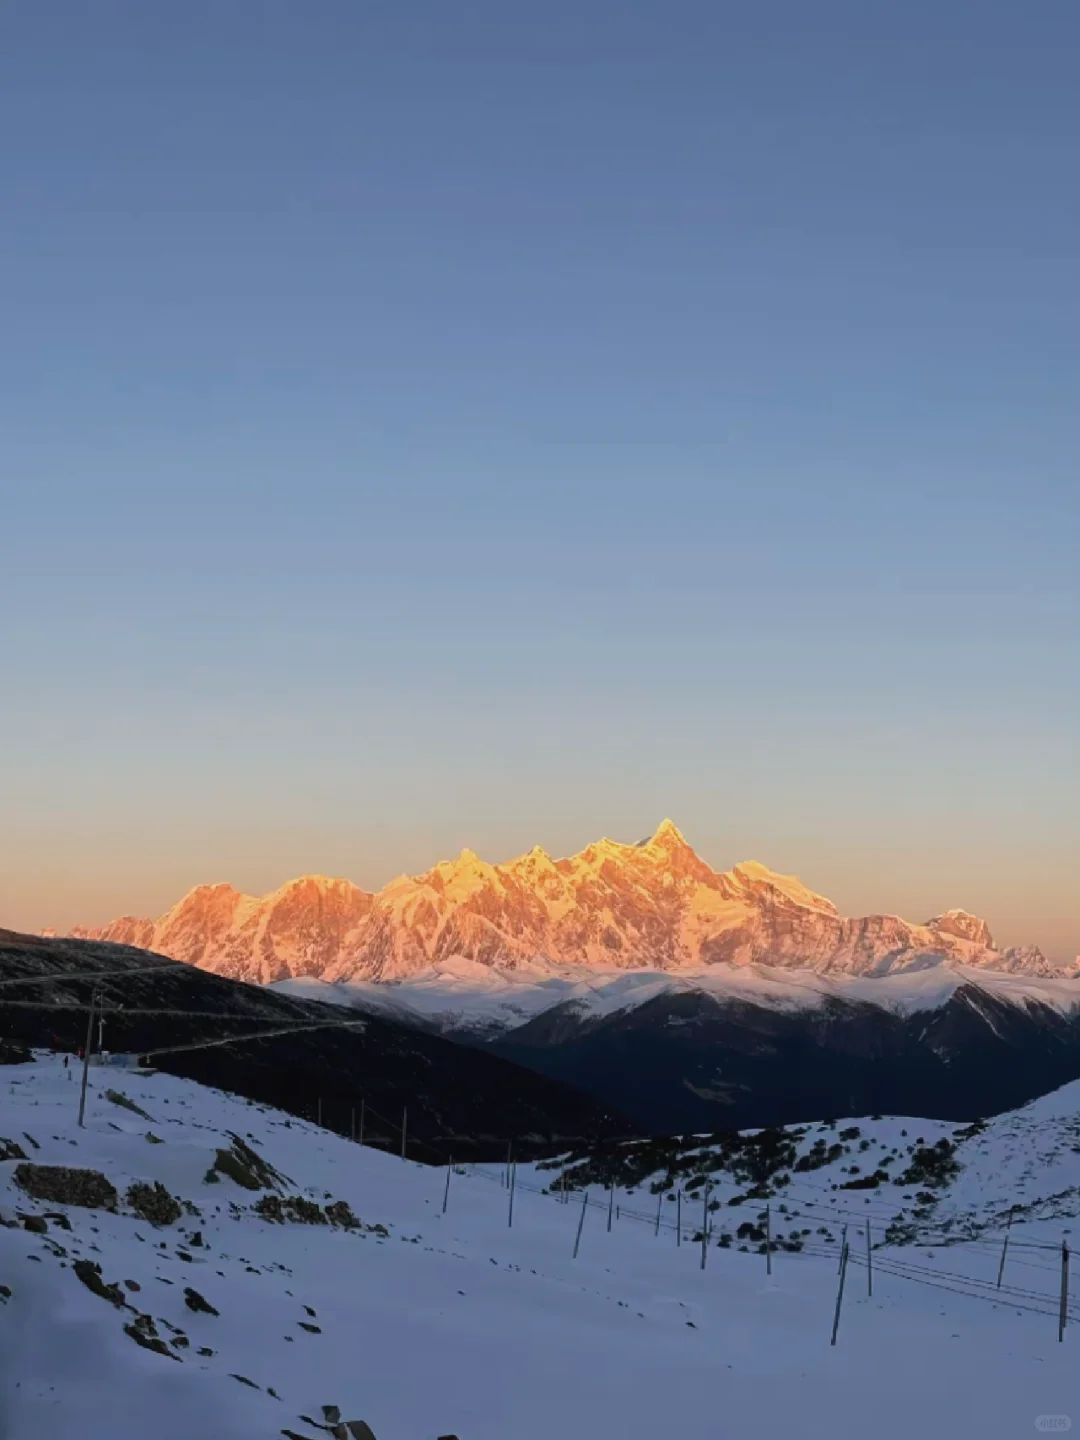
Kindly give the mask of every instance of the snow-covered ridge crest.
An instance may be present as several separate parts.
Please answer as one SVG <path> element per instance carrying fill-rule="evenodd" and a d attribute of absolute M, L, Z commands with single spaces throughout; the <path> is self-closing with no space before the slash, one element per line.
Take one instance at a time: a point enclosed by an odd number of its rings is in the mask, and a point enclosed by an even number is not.
<path fill-rule="evenodd" d="M 759 966 L 827 975 L 875 978 L 945 964 L 1038 977 L 1076 973 L 1054 965 L 1034 946 L 999 951 L 985 921 L 956 909 L 917 925 L 888 914 L 849 918 L 795 877 L 782 875 L 753 860 L 718 873 L 700 858 L 669 819 L 651 835 L 635 845 L 604 839 L 567 858 L 553 858 L 538 847 L 503 864 L 489 864 L 468 849 L 418 876 L 400 876 L 373 894 L 344 879 L 305 875 L 262 897 L 247 896 L 224 884 L 198 886 L 158 920 L 126 917 L 101 928 L 77 927 L 76 936 L 134 944 L 228 976 L 265 984 L 299 977 L 334 983 L 403 981 L 453 960 L 518 977 L 527 985 L 536 973 L 647 971 L 688 975 Z"/>

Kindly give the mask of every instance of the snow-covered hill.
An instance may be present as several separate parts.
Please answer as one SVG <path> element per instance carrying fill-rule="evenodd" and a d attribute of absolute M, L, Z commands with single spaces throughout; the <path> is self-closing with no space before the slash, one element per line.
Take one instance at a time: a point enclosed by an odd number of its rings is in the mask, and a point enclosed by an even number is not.
<path fill-rule="evenodd" d="M 981 1436 L 996 1440 L 1032 1433 L 1039 1416 L 1079 1416 L 1074 1334 L 1057 1343 L 1057 1249 L 1078 1208 L 1080 1086 L 969 1132 L 914 1119 L 842 1122 L 722 1145 L 686 1141 L 657 1166 L 640 1144 L 634 1182 L 613 1191 L 561 1189 L 612 1158 L 582 1157 L 564 1169 L 518 1168 L 512 1199 L 493 1169 L 447 1172 L 387 1157 L 282 1115 L 170 1076 L 93 1072 L 86 1129 L 76 1127 L 78 1079 L 54 1057 L 0 1071 L 0 1131 L 10 1156 L 0 1168 L 0 1252 L 0 1391 L 4 1440 L 110 1440 L 326 1436 L 324 1404 L 368 1423 L 379 1440 L 507 1440 L 712 1439 L 723 1434 L 754 1440 Z M 117 1191 L 117 1212 L 32 1199 L 14 1178 L 37 1184 L 25 1164 L 91 1168 Z M 181 1203 L 181 1215 L 157 1227 L 138 1215 L 138 1184 L 160 1184 Z M 836 1347 L 830 1345 L 843 1225 L 853 1242 Z M 1020 1199 L 1003 1289 L 995 1289 L 1004 1212 Z M 889 1221 L 909 1223 L 934 1245 L 882 1245 Z M 767 1203 L 776 1240 L 770 1276 L 756 1236 Z M 713 1216 L 707 1267 L 702 1270 L 698 1212 Z M 869 1296 L 862 1230 L 870 1219 L 874 1294 Z M 272 1187 L 245 1189 L 231 1174 Z M 781 1147 L 782 1166 L 760 1162 Z"/>
<path fill-rule="evenodd" d="M 697 855 L 671 821 L 664 821 L 652 836 L 636 845 L 602 840 L 569 858 L 553 859 L 538 847 L 506 864 L 490 865 L 469 850 L 419 876 L 398 878 L 374 895 L 345 880 L 306 875 L 259 899 L 222 884 L 197 887 L 158 920 L 129 917 L 75 934 L 143 947 L 235 978 L 267 983 L 293 978 L 316 978 L 329 982 L 404 980 L 450 962 L 471 964 L 531 984 L 535 976 L 639 970 L 694 974 L 716 967 L 765 966 L 839 976 L 880 977 L 944 962 L 1030 976 L 1050 976 L 1058 971 L 1035 946 L 999 951 L 984 920 L 956 909 L 917 925 L 886 914 L 850 919 L 796 879 L 751 861 L 717 873 Z"/>

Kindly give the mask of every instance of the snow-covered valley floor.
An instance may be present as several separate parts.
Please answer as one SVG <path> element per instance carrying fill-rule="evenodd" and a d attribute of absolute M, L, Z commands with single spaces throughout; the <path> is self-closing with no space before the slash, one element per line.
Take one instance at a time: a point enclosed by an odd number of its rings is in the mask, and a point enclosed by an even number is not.
<path fill-rule="evenodd" d="M 1059 1246 L 1078 1207 L 1080 1084 L 995 1121 L 958 1150 L 963 1168 L 938 1207 L 958 1235 L 974 1216 L 981 1229 L 970 1242 L 875 1250 L 873 1297 L 868 1296 L 859 1220 L 882 1233 L 888 1207 L 881 1191 L 836 1193 L 819 1171 L 792 1178 L 783 1225 L 811 1228 L 803 1252 L 764 1255 L 711 1246 L 705 1271 L 690 1237 L 699 1220 L 689 1201 L 678 1246 L 667 1199 L 617 1192 L 611 1232 L 601 1194 L 586 1211 L 579 1257 L 572 1256 L 583 1204 L 542 1193 L 553 1172 L 519 1167 L 511 1225 L 498 1167 L 451 1175 L 447 1213 L 442 1213 L 447 1173 L 370 1150 L 275 1112 L 170 1076 L 93 1071 L 85 1130 L 77 1127 L 79 1077 L 55 1056 L 0 1071 L 0 1135 L 34 1163 L 99 1169 L 121 1195 L 117 1213 L 33 1200 L 16 1185 L 17 1156 L 0 1165 L 0 1285 L 0 1435 L 5 1440 L 188 1440 L 320 1435 L 324 1404 L 368 1422 L 378 1440 L 658 1440 L 834 1440 L 963 1437 L 997 1440 L 1034 1434 L 1039 1417 L 1069 1416 L 1080 1427 L 1080 1319 L 1058 1344 Z M 235 1134 L 283 1175 L 280 1191 L 320 1205 L 344 1200 L 366 1228 L 274 1222 L 251 1212 L 260 1194 L 207 1174 Z M 132 1214 L 124 1197 L 134 1181 L 157 1182 L 196 1210 L 159 1229 Z M 882 1152 L 912 1125 L 929 1141 L 958 1127 L 887 1120 L 858 1123 Z M 854 1238 L 836 1347 L 829 1344 L 837 1291 L 838 1229 L 845 1219 Z M 1013 1226 L 1005 1291 L 995 1292 L 1003 1210 L 1014 1201 L 1030 1208 Z M 126 1309 L 93 1292 L 73 1271 L 75 1260 L 93 1261 Z M 125 1330 L 142 1313 L 175 1359 L 138 1346 Z M 146 1112 L 146 1118 L 105 1098 L 109 1086 Z M 184 1290 L 196 1291 L 218 1314 L 190 1309 Z M 659 1204 L 662 1228 L 631 1218 Z M 46 1221 L 47 1233 L 22 1229 L 25 1217 L 48 1217 Z"/>

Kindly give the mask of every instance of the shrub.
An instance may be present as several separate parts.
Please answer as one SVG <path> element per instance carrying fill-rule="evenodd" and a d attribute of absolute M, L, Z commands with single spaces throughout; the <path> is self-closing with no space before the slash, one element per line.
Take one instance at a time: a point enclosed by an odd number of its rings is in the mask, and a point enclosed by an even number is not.
<path fill-rule="evenodd" d="M 52 1204 L 64 1204 L 115 1211 L 118 1198 L 116 1189 L 101 1172 L 61 1166 L 46 1166 L 24 1161 L 15 1168 L 14 1177 L 16 1184 L 33 1198 Z"/>
<path fill-rule="evenodd" d="M 125 1197 L 128 1205 L 142 1218 L 156 1227 L 174 1224 L 182 1215 L 182 1208 L 180 1204 L 161 1183 L 155 1181 L 152 1185 L 142 1182 L 135 1182 L 129 1188 Z"/>

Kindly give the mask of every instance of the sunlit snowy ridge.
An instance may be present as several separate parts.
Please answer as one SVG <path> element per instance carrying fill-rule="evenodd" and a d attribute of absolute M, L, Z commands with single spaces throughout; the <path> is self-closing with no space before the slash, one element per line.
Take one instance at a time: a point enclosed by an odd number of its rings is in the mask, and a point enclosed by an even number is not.
<path fill-rule="evenodd" d="M 664 821 L 652 836 L 634 845 L 603 839 L 573 856 L 554 859 L 538 847 L 504 864 L 490 865 L 470 850 L 417 876 L 401 876 L 373 894 L 343 879 L 306 875 L 263 897 L 242 894 L 227 884 L 200 885 L 157 920 L 128 916 L 104 927 L 78 928 L 77 935 L 135 945 L 232 977 L 264 983 L 309 977 L 329 982 L 406 981 L 451 963 L 500 972 L 501 983 L 530 986 L 537 977 L 645 971 L 686 976 L 760 967 L 841 977 L 882 977 L 944 963 L 1036 977 L 1073 973 L 1076 966 L 1052 963 L 1035 946 L 998 949 L 985 921 L 956 908 L 916 925 L 891 914 L 849 918 L 799 880 L 752 861 L 718 873 L 699 857 L 671 821 Z"/>

